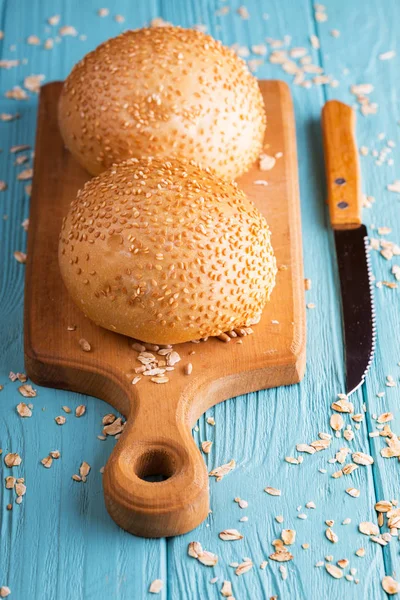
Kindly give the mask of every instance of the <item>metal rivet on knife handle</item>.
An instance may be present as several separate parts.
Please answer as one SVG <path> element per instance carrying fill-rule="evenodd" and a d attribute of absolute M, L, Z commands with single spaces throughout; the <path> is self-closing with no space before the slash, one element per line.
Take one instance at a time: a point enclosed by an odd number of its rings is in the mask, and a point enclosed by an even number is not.
<path fill-rule="evenodd" d="M 327 200 L 329 207 L 331 224 L 333 229 L 353 229 L 361 226 L 361 217 L 362 199 L 360 170 L 355 135 L 355 113 L 351 107 L 337 100 L 331 100 L 326 103 L 322 111 L 322 123 L 327 186 L 328 195 Z"/>

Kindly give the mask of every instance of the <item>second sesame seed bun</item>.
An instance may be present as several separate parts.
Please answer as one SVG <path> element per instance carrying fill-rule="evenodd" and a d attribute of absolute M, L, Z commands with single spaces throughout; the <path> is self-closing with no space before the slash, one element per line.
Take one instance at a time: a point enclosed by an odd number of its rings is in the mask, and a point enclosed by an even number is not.
<path fill-rule="evenodd" d="M 78 161 L 92 174 L 98 174 L 115 163 L 131 157 L 154 156 L 165 158 L 178 157 L 193 159 L 205 167 L 210 166 L 221 176 L 232 179 L 238 177 L 250 167 L 261 151 L 265 130 L 265 115 L 262 97 L 256 80 L 249 72 L 245 63 L 231 50 L 209 36 L 194 30 L 175 27 L 163 27 L 128 31 L 107 41 L 85 56 L 74 68 L 65 82 L 59 104 L 59 124 L 65 144 Z"/>
<path fill-rule="evenodd" d="M 156 159 L 128 159 L 90 180 L 72 201 L 68 215 L 63 222 L 59 245 L 59 261 L 62 277 L 75 303 L 96 323 L 106 328 L 149 343 L 171 344 L 218 335 L 226 331 L 258 322 L 275 283 L 276 263 L 270 241 L 270 233 L 265 219 L 235 183 L 222 180 L 209 170 L 200 169 L 195 163 L 176 159 L 166 162 Z"/>

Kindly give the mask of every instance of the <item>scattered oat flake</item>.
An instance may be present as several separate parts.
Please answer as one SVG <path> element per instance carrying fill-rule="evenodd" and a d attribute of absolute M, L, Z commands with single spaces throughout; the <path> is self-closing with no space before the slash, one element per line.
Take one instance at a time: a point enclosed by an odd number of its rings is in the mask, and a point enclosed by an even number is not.
<path fill-rule="evenodd" d="M 291 545 L 295 542 L 296 536 L 296 531 L 291 529 L 283 529 L 281 533 L 281 536 L 282 540 L 285 545 Z"/>
<path fill-rule="evenodd" d="M 348 488 L 345 490 L 347 494 L 351 496 L 351 497 L 358 498 L 360 495 L 360 490 L 359 490 L 355 488 L 351 487 L 352 488 Z"/>
<path fill-rule="evenodd" d="M 218 556 L 208 551 L 204 550 L 199 542 L 190 542 L 188 546 L 188 553 L 190 557 L 196 558 L 200 562 L 206 566 L 215 566 L 218 561 Z"/>
<path fill-rule="evenodd" d="M 219 533 L 219 537 L 224 541 L 234 541 L 243 539 L 243 535 L 236 529 L 226 529 Z"/>
<path fill-rule="evenodd" d="M 301 443 L 296 445 L 296 450 L 299 452 L 304 452 L 309 454 L 313 454 L 317 451 L 316 450 L 313 446 L 311 446 L 307 444 Z"/>
<path fill-rule="evenodd" d="M 78 343 L 82 350 L 86 352 L 90 352 L 91 350 L 91 346 L 89 342 L 83 338 L 81 338 Z"/>
<path fill-rule="evenodd" d="M 283 565 L 282 564 L 279 568 L 279 570 L 281 574 L 282 580 L 286 580 L 288 576 L 287 568 Z"/>
<path fill-rule="evenodd" d="M 391 510 L 392 508 L 392 504 L 390 501 L 382 500 L 383 501 L 378 501 L 375 505 L 375 509 L 376 511 L 381 513 L 385 513 Z"/>
<path fill-rule="evenodd" d="M 13 489 L 15 486 L 16 482 L 16 478 L 11 476 L 7 476 L 5 479 L 6 483 L 5 485 L 6 489 Z"/>
<path fill-rule="evenodd" d="M 350 92 L 354 95 L 358 96 L 362 96 L 370 94 L 374 90 L 374 86 L 371 84 L 365 83 L 367 84 L 363 84 L 351 85 L 350 90 Z"/>
<path fill-rule="evenodd" d="M 59 29 L 59 35 L 62 36 L 77 36 L 78 34 L 77 30 L 72 26 L 67 26 L 64 26 Z"/>
<path fill-rule="evenodd" d="M 253 563 L 250 559 L 246 559 L 246 560 L 239 564 L 234 573 L 238 576 L 240 576 L 247 572 L 253 568 Z"/>
<path fill-rule="evenodd" d="M 16 59 L 12 59 L 8 60 L 6 59 L 2 59 L 4 60 L 0 60 L 0 68 L 9 69 L 19 66 L 20 62 L 20 61 Z"/>
<path fill-rule="evenodd" d="M 340 431 L 344 426 L 344 422 L 343 418 L 340 413 L 334 413 L 333 415 L 332 413 L 330 420 L 330 424 L 331 428 L 335 431 Z"/>
<path fill-rule="evenodd" d="M 90 471 L 91 467 L 87 462 L 83 461 L 81 464 L 79 471 L 82 478 L 86 478 Z"/>
<path fill-rule="evenodd" d="M 107 8 L 100 8 L 99 10 L 98 8 L 97 15 L 100 17 L 105 17 L 109 15 L 109 9 Z"/>
<path fill-rule="evenodd" d="M 172 24 L 159 17 L 155 17 L 150 23 L 150 27 L 167 27 L 171 25 Z"/>
<path fill-rule="evenodd" d="M 28 99 L 28 95 L 24 89 L 23 89 L 19 86 L 14 86 L 12 89 L 5 92 L 5 97 L 8 98 L 16 100 L 26 100 Z"/>
<path fill-rule="evenodd" d="M 345 398 L 340 398 L 340 399 L 332 403 L 331 408 L 337 412 L 344 413 L 353 413 L 354 411 L 354 405 Z"/>
<path fill-rule="evenodd" d="M 285 461 L 290 464 L 299 464 L 300 459 L 297 459 L 293 457 L 287 456 L 289 457 L 285 457 Z"/>
<path fill-rule="evenodd" d="M 21 264 L 25 264 L 26 262 L 27 257 L 26 253 L 25 253 L 21 251 L 15 251 L 13 254 L 14 258 Z"/>
<path fill-rule="evenodd" d="M 337 566 L 332 564 L 326 563 L 325 566 L 327 572 L 334 578 L 339 579 L 343 577 L 343 570 L 338 567 Z"/>
<path fill-rule="evenodd" d="M 191 374 L 193 370 L 193 366 L 191 362 L 190 362 L 186 364 L 184 368 L 184 374 L 187 375 L 191 375 Z"/>
<path fill-rule="evenodd" d="M 359 525 L 359 531 L 365 535 L 377 535 L 379 534 L 379 530 L 378 526 L 371 522 L 361 522 Z"/>
<path fill-rule="evenodd" d="M 17 176 L 17 180 L 21 181 L 25 181 L 33 178 L 33 169 L 31 168 L 27 168 L 19 173 Z"/>
<path fill-rule="evenodd" d="M 151 584 L 149 588 L 149 592 L 155 594 L 159 594 L 163 587 L 163 581 L 159 579 L 155 579 Z"/>
<path fill-rule="evenodd" d="M 71 413 L 71 409 L 67 406 L 62 406 L 62 410 L 66 413 L 69 414 Z"/>
<path fill-rule="evenodd" d="M 337 535 L 331 528 L 332 527 L 328 527 L 328 528 L 325 532 L 326 538 L 333 543 L 337 543 L 339 539 Z"/>
<path fill-rule="evenodd" d="M 17 496 L 20 497 L 24 496 L 26 492 L 26 485 L 22 482 L 17 481 L 16 485 L 15 486 L 15 491 Z"/>
<path fill-rule="evenodd" d="M 166 376 L 155 376 L 150 378 L 152 382 L 159 384 L 169 383 L 169 378 Z"/>
<path fill-rule="evenodd" d="M 18 387 L 19 394 L 20 393 L 23 397 L 32 398 L 37 396 L 37 391 L 29 384 L 25 384 Z"/>
<path fill-rule="evenodd" d="M 311 35 L 310 38 L 310 42 L 313 48 L 315 49 L 319 49 L 320 47 L 320 43 L 319 38 L 315 35 Z"/>
<path fill-rule="evenodd" d="M 352 454 L 352 459 L 354 463 L 365 466 L 374 464 L 374 460 L 373 457 L 362 452 L 356 452 Z"/>
<path fill-rule="evenodd" d="M 310 444 L 317 452 L 320 451 L 327 449 L 330 445 L 331 441 L 330 439 L 320 439 L 315 441 Z"/>
<path fill-rule="evenodd" d="M 236 466 L 236 462 L 232 459 L 232 460 L 225 464 L 212 470 L 209 474 L 210 477 L 215 477 L 217 482 L 221 480 L 226 475 L 233 470 Z"/>
<path fill-rule="evenodd" d="M 34 93 L 39 93 L 40 89 L 41 83 L 45 79 L 45 75 L 41 74 L 37 75 L 32 75 L 25 77 L 24 82 L 24 87 L 30 91 Z"/>
<path fill-rule="evenodd" d="M 4 460 L 5 463 L 8 468 L 11 468 L 15 466 L 19 466 L 21 464 L 22 460 L 18 453 L 9 453 L 5 455 Z"/>
<path fill-rule="evenodd" d="M 79 418 L 80 417 L 84 415 L 86 411 L 86 406 L 84 405 L 80 405 L 76 408 L 75 412 L 75 416 Z"/>
<path fill-rule="evenodd" d="M 7 586 L 1 586 L 0 589 L 0 596 L 1 598 L 5 598 L 9 596 L 11 593 L 11 589 Z M 1 36 L 0 38 L 1 40 Z"/>
<path fill-rule="evenodd" d="M 395 57 L 396 56 L 396 52 L 394 50 L 390 50 L 390 51 L 385 52 L 378 55 L 379 60 L 389 60 Z"/>
<path fill-rule="evenodd" d="M 123 425 L 121 417 L 114 419 L 111 423 L 106 425 L 103 429 L 103 433 L 106 435 L 113 436 L 117 435 L 122 432 L 123 428 Z"/>
<path fill-rule="evenodd" d="M 55 420 L 58 425 L 64 425 L 66 421 L 66 419 L 65 417 L 60 415 L 60 416 L 55 417 Z"/>
<path fill-rule="evenodd" d="M 2 180 L 0 180 L 0 191 L 4 191 L 8 189 L 6 188 L 8 187 L 6 182 Z"/>
<path fill-rule="evenodd" d="M 262 171 L 266 171 L 270 170 L 274 167 L 276 162 L 276 158 L 266 154 L 264 153 L 260 155 L 259 160 L 259 169 Z"/>
<path fill-rule="evenodd" d="M 102 424 L 104 425 L 108 425 L 113 423 L 116 419 L 116 415 L 113 414 L 113 413 L 109 413 L 105 415 L 104 416 L 102 419 Z"/>
<path fill-rule="evenodd" d="M 259 44 L 257 45 L 252 45 L 251 48 L 252 53 L 256 55 L 265 56 L 267 53 L 267 48 L 265 44 Z"/>
<path fill-rule="evenodd" d="M 273 560 L 277 562 L 287 562 L 293 560 L 294 556 L 288 551 L 284 545 L 280 546 L 276 546 L 276 551 L 270 555 L 269 556 L 270 559 Z"/>
<path fill-rule="evenodd" d="M 24 418 L 33 416 L 32 415 L 32 411 L 27 404 L 26 404 L 22 402 L 17 405 L 16 409 L 19 415 Z"/>
<path fill-rule="evenodd" d="M 394 417 L 392 413 L 390 412 L 385 412 L 387 413 L 383 413 L 377 418 L 377 422 L 381 424 L 384 423 L 386 423 L 393 420 Z"/>
<path fill-rule="evenodd" d="M 27 43 L 30 45 L 40 45 L 40 40 L 38 36 L 34 35 L 29 35 L 27 39 Z"/>
<path fill-rule="evenodd" d="M 53 458 L 49 455 L 41 460 L 41 464 L 46 468 L 48 469 L 52 466 Z"/>
<path fill-rule="evenodd" d="M 47 19 L 48 24 L 52 25 L 53 26 L 58 25 L 60 21 L 60 15 L 53 15 Z"/>
<path fill-rule="evenodd" d="M 201 445 L 202 449 L 202 450 L 205 454 L 209 454 L 213 443 L 214 442 L 206 440 L 208 441 L 203 441 Z"/>
<path fill-rule="evenodd" d="M 400 592 L 400 585 L 393 577 L 389 576 L 384 576 L 381 583 L 383 589 L 387 594 L 392 595 L 396 594 Z"/>
<path fill-rule="evenodd" d="M 350 463 L 341 468 L 344 475 L 350 475 L 354 470 L 358 469 L 358 466 L 356 464 Z"/>
<path fill-rule="evenodd" d="M 281 490 L 271 487 L 267 487 L 263 490 L 268 494 L 274 496 L 281 496 Z"/>
<path fill-rule="evenodd" d="M 244 20 L 248 20 L 250 17 L 247 7 L 242 5 L 237 10 L 237 14 Z"/>

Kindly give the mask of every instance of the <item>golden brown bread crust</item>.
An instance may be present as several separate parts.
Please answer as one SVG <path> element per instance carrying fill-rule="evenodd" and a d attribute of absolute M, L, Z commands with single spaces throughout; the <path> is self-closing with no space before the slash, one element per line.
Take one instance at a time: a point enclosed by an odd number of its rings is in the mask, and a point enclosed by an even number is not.
<path fill-rule="evenodd" d="M 200 169 L 195 163 L 176 159 L 166 162 L 156 159 L 128 159 L 89 181 L 73 200 L 68 214 L 63 222 L 59 245 L 59 261 L 62 277 L 73 299 L 90 318 L 103 327 L 149 343 L 172 344 L 215 335 L 237 327 L 253 324 L 258 321 L 275 282 L 276 264 L 270 241 L 270 233 L 265 219 L 235 183 L 220 179 L 212 171 Z"/>
<path fill-rule="evenodd" d="M 65 144 L 78 161 L 92 174 L 98 174 L 115 163 L 131 157 L 156 156 L 168 159 L 175 156 L 193 159 L 204 167 L 210 166 L 221 176 L 231 179 L 236 178 L 248 169 L 261 152 L 265 129 L 265 114 L 262 97 L 256 80 L 249 72 L 245 63 L 231 50 L 209 36 L 194 30 L 175 27 L 164 27 L 128 31 L 107 41 L 85 56 L 74 68 L 65 82 L 59 104 L 59 124 Z"/>

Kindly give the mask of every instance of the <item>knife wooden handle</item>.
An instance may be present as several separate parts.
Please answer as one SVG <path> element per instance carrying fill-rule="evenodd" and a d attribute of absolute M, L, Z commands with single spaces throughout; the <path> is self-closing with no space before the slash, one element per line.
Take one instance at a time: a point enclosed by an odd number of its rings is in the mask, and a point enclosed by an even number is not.
<path fill-rule="evenodd" d="M 355 124 L 356 118 L 354 110 L 348 105 L 336 100 L 326 102 L 322 110 L 322 124 L 327 186 L 328 195 L 327 200 L 332 228 L 336 230 L 358 228 L 361 224 L 362 195 L 361 188 L 361 180 L 357 146 L 355 135 Z"/>

